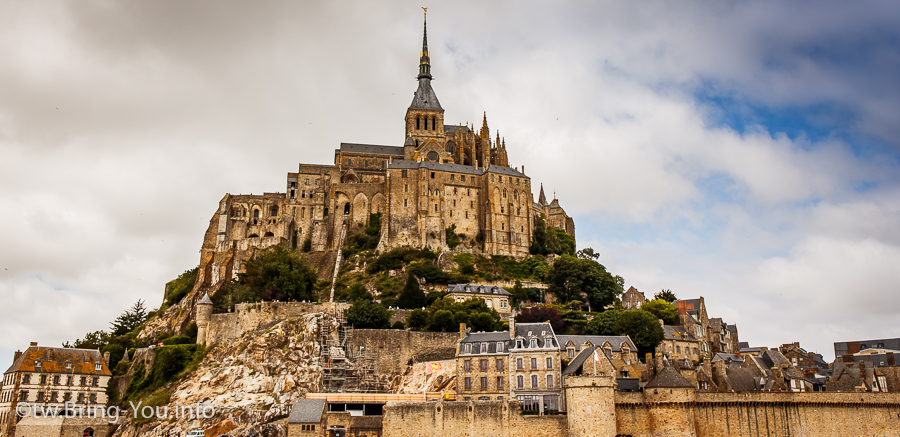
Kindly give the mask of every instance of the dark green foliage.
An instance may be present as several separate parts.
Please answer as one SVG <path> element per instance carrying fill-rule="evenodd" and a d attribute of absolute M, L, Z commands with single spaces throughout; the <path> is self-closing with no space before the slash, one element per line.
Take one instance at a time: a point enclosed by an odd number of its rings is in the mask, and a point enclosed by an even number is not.
<path fill-rule="evenodd" d="M 403 290 L 398 297 L 397 303 L 398 307 L 406 309 L 421 308 L 427 305 L 427 297 L 421 289 L 418 282 L 413 274 L 409 274 Z"/>
<path fill-rule="evenodd" d="M 554 294 L 560 302 L 565 303 L 576 299 L 582 301 L 585 297 L 592 307 L 599 310 L 612 303 L 622 292 L 622 281 L 620 277 L 615 277 L 606 271 L 605 267 L 591 259 L 579 259 L 569 255 L 563 255 L 554 262 L 550 275 L 550 292 Z"/>
<path fill-rule="evenodd" d="M 677 299 L 676 295 L 671 290 L 667 289 L 663 289 L 657 293 L 653 296 L 654 300 L 661 299 L 665 301 L 670 303 L 674 303 Z"/>
<path fill-rule="evenodd" d="M 85 334 L 84 339 L 77 339 L 71 344 L 68 342 L 63 343 L 64 348 L 95 349 L 100 349 L 106 346 L 109 342 L 111 338 L 110 334 L 104 331 L 96 331 Z"/>
<path fill-rule="evenodd" d="M 559 334 L 563 334 L 563 320 L 558 310 L 550 305 L 541 305 L 523 309 L 516 318 L 516 321 L 522 323 L 527 323 L 550 322 L 551 325 L 555 333 Z"/>
<path fill-rule="evenodd" d="M 615 310 L 607 310 L 605 311 L 594 316 L 594 317 L 587 325 L 586 333 L 589 335 L 616 335 L 618 318 L 621 316 L 621 311 Z"/>
<path fill-rule="evenodd" d="M 303 243 L 301 250 L 302 252 L 307 253 L 311 251 L 311 238 L 307 238 Z"/>
<path fill-rule="evenodd" d="M 402 321 L 398 320 L 392 326 L 391 324 L 391 329 L 395 329 L 400 330 L 405 329 L 405 325 Z"/>
<path fill-rule="evenodd" d="M 461 302 L 457 302 L 451 298 L 444 298 L 435 301 L 427 310 L 431 315 L 432 326 L 440 326 L 448 331 L 456 330 L 460 323 L 465 323 L 474 330 L 479 331 L 493 331 L 501 329 L 502 325 L 499 314 L 496 310 L 487 307 L 486 303 L 480 299 L 471 299 Z M 441 319 L 439 324 L 434 324 L 434 318 L 440 311 L 447 311 L 453 314 L 453 322 L 451 326 L 445 319 Z"/>
<path fill-rule="evenodd" d="M 564 255 L 563 254 L 575 255 L 575 242 L 574 238 L 566 234 L 564 230 L 548 227 L 542 215 L 535 220 L 531 245 L 529 249 L 530 253 L 543 255 L 554 254 Z"/>
<path fill-rule="evenodd" d="M 317 278 L 315 270 L 303 259 L 293 252 L 280 246 L 276 246 L 268 250 L 259 253 L 246 263 L 245 272 L 238 275 L 238 281 L 227 283 L 211 297 L 216 311 L 224 311 L 238 303 L 277 300 L 281 301 L 298 300 L 316 301 L 315 285 Z"/>
<path fill-rule="evenodd" d="M 437 254 L 427 249 L 413 248 L 406 246 L 387 251 L 381 254 L 367 267 L 367 272 L 372 274 L 390 270 L 398 270 L 404 265 L 414 261 L 423 260 L 433 261 L 437 259 Z"/>
<path fill-rule="evenodd" d="M 179 335 L 177 336 L 173 336 L 165 339 L 161 342 L 165 345 L 173 345 L 192 344 L 191 338 L 186 335 Z"/>
<path fill-rule="evenodd" d="M 143 300 L 138 300 L 133 306 L 118 317 L 111 323 L 111 334 L 117 336 L 123 335 L 130 332 L 142 324 L 146 318 L 147 312 Z"/>
<path fill-rule="evenodd" d="M 427 326 L 429 322 L 429 317 L 427 312 L 421 309 L 414 309 L 407 318 L 407 324 L 410 329 L 414 329 L 419 330 Z"/>
<path fill-rule="evenodd" d="M 473 276 L 476 272 L 474 263 L 474 259 L 471 254 L 465 253 L 454 255 L 453 259 L 458 265 L 458 270 L 460 274 L 469 277 Z"/>
<path fill-rule="evenodd" d="M 496 328 L 496 321 L 492 318 L 490 313 L 482 312 L 475 312 L 469 315 L 469 326 L 475 331 L 494 331 Z"/>
<path fill-rule="evenodd" d="M 347 237 L 347 242 L 343 250 L 343 254 L 345 258 L 363 251 L 370 250 L 374 250 L 377 246 L 380 239 L 381 231 L 381 213 L 375 213 L 370 215 L 369 222 L 362 232 L 355 232 Z"/>
<path fill-rule="evenodd" d="M 179 345 L 158 347 L 154 349 L 154 360 L 150 369 L 145 369 L 143 365 L 139 365 L 135 370 L 133 378 L 124 395 L 123 401 L 134 400 L 163 386 L 178 379 L 185 370 L 199 363 L 203 359 L 204 351 L 202 346 L 194 344 L 183 344 Z"/>
<path fill-rule="evenodd" d="M 434 312 L 431 318 L 429 330 L 436 332 L 451 332 L 456 330 L 456 325 L 454 321 L 454 316 L 451 311 L 442 309 Z"/>
<path fill-rule="evenodd" d="M 599 253 L 596 253 L 593 249 L 588 247 L 580 250 L 575 254 L 577 258 L 582 259 L 591 259 L 597 261 L 599 257 Z"/>
<path fill-rule="evenodd" d="M 647 353 L 652 353 L 664 338 L 664 331 L 662 327 L 655 316 L 645 311 L 639 310 L 631 310 L 622 312 L 617 322 L 616 327 L 619 335 L 628 335 L 638 349 L 639 355 L 641 358 Z"/>
<path fill-rule="evenodd" d="M 445 229 L 445 237 L 446 243 L 451 250 L 455 249 L 461 242 L 460 236 L 456 232 L 456 225 L 451 223 L 450 227 Z"/>
<path fill-rule="evenodd" d="M 362 299 L 355 301 L 345 314 L 347 322 L 357 329 L 385 329 L 389 326 L 390 312 L 384 307 L 369 300 Z"/>
<path fill-rule="evenodd" d="M 194 343 L 196 342 L 197 332 L 197 327 L 196 322 L 192 321 L 184 332 L 184 335 L 188 336 L 191 340 L 190 343 Z"/>
<path fill-rule="evenodd" d="M 428 283 L 437 284 L 462 283 L 468 282 L 468 278 L 460 274 L 445 272 L 431 261 L 422 260 L 410 263 L 407 268 L 407 271 L 420 278 L 424 278 Z"/>
<path fill-rule="evenodd" d="M 662 319 L 667 325 L 674 325 L 678 316 L 678 311 L 676 306 L 662 299 L 654 299 L 643 303 L 640 309 L 649 312 L 659 319 Z"/>
<path fill-rule="evenodd" d="M 197 267 L 185 271 L 175 279 L 166 284 L 165 289 L 165 302 L 167 306 L 170 306 L 176 304 L 192 290 L 197 278 L 199 267 Z"/>

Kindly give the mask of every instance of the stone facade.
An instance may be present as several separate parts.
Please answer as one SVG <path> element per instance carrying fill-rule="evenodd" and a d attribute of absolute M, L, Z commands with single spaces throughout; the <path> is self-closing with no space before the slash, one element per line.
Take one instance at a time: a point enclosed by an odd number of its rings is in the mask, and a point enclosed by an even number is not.
<path fill-rule="evenodd" d="M 640 309 L 640 308 L 646 300 L 646 298 L 643 292 L 640 292 L 632 286 L 626 292 L 622 294 L 621 298 L 622 305 L 625 310 L 629 310 Z"/>
<path fill-rule="evenodd" d="M 104 437 L 111 436 L 115 428 L 114 424 L 110 422 L 112 418 L 90 417 L 73 417 L 69 418 L 61 417 L 46 418 L 42 417 L 26 417 L 17 424 L 15 437 Z"/>
<path fill-rule="evenodd" d="M 233 312 L 228 313 L 210 314 L 204 310 L 202 305 L 198 304 L 197 314 L 201 316 L 197 318 L 198 327 L 206 325 L 205 343 L 212 345 L 218 345 L 239 339 L 245 332 L 260 329 L 265 329 L 285 320 L 293 318 L 298 318 L 306 314 L 324 312 L 329 313 L 342 312 L 351 305 L 346 303 L 326 303 L 278 302 L 237 303 Z M 198 343 L 201 343 L 200 333 L 198 329 Z M 208 322 L 203 318 L 208 315 Z"/>
<path fill-rule="evenodd" d="M 29 416 L 41 414 L 36 409 L 46 410 L 71 411 L 70 415 L 85 416 L 96 408 L 104 408 L 107 402 L 106 388 L 111 376 L 107 361 L 98 350 L 46 347 L 42 347 L 33 342 L 24 353 L 17 352 L 12 366 L 4 373 L 0 390 L 0 437 L 11 437 L 17 435 L 17 413 L 27 412 Z"/>
<path fill-rule="evenodd" d="M 480 299 L 486 302 L 487 307 L 495 310 L 505 319 L 510 316 L 512 309 L 509 301 L 511 294 L 502 287 L 473 284 L 451 284 L 447 286 L 447 294 L 443 297 L 449 297 L 459 302 L 462 302 L 469 299 Z"/>

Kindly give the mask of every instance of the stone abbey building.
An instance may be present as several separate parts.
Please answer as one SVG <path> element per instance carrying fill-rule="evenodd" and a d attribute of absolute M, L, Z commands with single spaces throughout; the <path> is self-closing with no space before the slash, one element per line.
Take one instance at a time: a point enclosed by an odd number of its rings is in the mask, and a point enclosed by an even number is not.
<path fill-rule="evenodd" d="M 300 164 L 297 171 L 288 173 L 284 193 L 266 193 L 262 195 L 227 195 L 222 199 L 204 240 L 201 263 L 206 265 L 205 282 L 214 284 L 235 274 L 256 249 L 285 243 L 300 248 L 306 245 L 313 251 L 335 251 L 341 247 L 348 232 L 359 232 L 374 213 L 381 213 L 381 234 L 378 247 L 384 249 L 408 245 L 447 251 L 445 231 L 453 226 L 468 247 L 487 254 L 519 256 L 528 255 L 535 220 L 542 215 L 549 226 L 562 229 L 574 237 L 574 223 L 555 199 L 547 201 L 541 188 L 538 203 L 533 200 L 531 178 L 520 168 L 510 167 L 505 141 L 497 135 L 493 140 L 485 116 L 481 127 L 446 123 L 444 111 L 433 88 L 426 27 L 417 78 L 418 85 L 404 118 L 405 136 L 399 145 L 341 144 L 336 151 L 333 165 Z"/>

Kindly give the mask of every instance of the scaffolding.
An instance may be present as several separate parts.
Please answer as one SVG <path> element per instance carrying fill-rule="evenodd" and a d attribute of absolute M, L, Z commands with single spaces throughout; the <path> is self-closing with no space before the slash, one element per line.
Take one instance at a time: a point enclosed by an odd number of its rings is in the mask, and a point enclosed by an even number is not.
<path fill-rule="evenodd" d="M 389 392 L 389 382 L 379 376 L 377 365 L 377 352 L 359 346 L 356 350 L 352 350 L 353 327 L 347 323 L 340 310 L 330 314 L 326 313 L 320 314 L 318 321 L 318 340 L 320 347 L 320 361 L 323 371 L 322 389 L 326 392 L 337 393 L 370 393 Z"/>

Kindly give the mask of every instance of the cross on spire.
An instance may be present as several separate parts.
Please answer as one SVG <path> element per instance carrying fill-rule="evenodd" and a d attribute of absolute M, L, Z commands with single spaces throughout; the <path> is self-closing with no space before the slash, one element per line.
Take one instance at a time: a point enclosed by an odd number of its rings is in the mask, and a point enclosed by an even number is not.
<path fill-rule="evenodd" d="M 425 78 L 432 79 L 430 71 L 430 58 L 427 45 L 427 8 L 423 8 L 425 15 L 423 30 L 423 46 L 422 51 L 420 56 L 419 73 L 417 78 L 420 79 Z"/>

